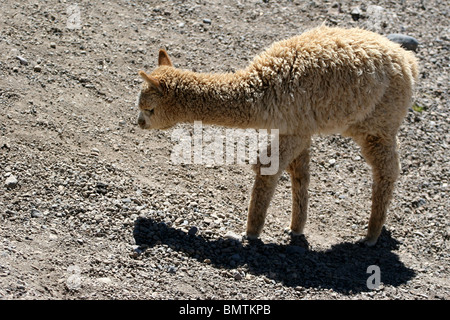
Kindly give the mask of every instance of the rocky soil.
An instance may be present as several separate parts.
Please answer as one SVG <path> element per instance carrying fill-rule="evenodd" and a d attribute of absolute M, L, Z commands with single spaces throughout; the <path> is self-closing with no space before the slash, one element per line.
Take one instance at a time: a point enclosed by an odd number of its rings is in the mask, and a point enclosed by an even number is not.
<path fill-rule="evenodd" d="M 449 48 L 450 42 L 448 1 L 268 1 L 192 1 L 81 1 L 73 8 L 74 2 L 49 0 L 20 2 L 4 0 L 0 18 L 0 299 L 371 299 L 450 299 L 449 213 Z M 370 210 L 371 173 L 354 141 L 337 136 L 315 137 L 312 152 L 309 216 L 305 238 L 293 239 L 284 230 L 289 226 L 291 198 L 289 176 L 283 174 L 273 200 L 261 240 L 251 242 L 242 239 L 252 178 L 251 167 L 239 165 L 174 165 L 169 161 L 172 148 L 171 131 L 141 131 L 136 124 L 137 112 L 135 104 L 141 81 L 136 72 L 154 68 L 160 46 L 167 49 L 177 67 L 207 72 L 233 71 L 244 67 L 254 56 L 275 41 L 295 35 L 323 23 L 331 26 L 362 27 L 384 34 L 400 33 L 415 37 L 420 42 L 416 53 L 421 65 L 420 79 L 412 106 L 399 133 L 402 170 L 383 234 L 375 248 L 365 248 L 356 243 L 365 234 Z M 379 266 L 381 284 L 372 290 L 367 286 L 370 265 Z"/>

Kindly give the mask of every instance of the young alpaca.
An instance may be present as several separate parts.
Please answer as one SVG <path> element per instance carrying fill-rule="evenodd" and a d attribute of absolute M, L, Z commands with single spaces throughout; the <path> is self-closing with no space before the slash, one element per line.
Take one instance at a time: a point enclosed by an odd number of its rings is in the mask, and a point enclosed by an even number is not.
<path fill-rule="evenodd" d="M 204 123 L 240 128 L 279 129 L 279 171 L 273 175 L 261 175 L 261 163 L 252 166 L 256 174 L 248 211 L 247 237 L 257 237 L 262 230 L 268 207 L 279 177 L 285 168 L 290 174 L 292 186 L 292 215 L 290 228 L 293 234 L 302 234 L 307 215 L 309 172 L 309 150 L 312 134 L 339 133 L 353 138 L 361 147 L 363 156 L 372 167 L 373 175 L 372 206 L 367 235 L 364 241 L 367 245 L 374 245 L 380 235 L 399 170 L 399 161 L 397 151 L 396 134 L 411 103 L 413 86 L 418 76 L 418 68 L 415 56 L 382 36 L 365 30 L 333 28 L 322 26 L 292 38 L 275 43 L 267 50 L 255 58 L 248 67 L 235 73 L 217 74 L 202 74 L 175 68 L 166 52 L 160 49 L 157 68 L 149 75 L 141 71 L 139 73 L 145 81 L 138 102 L 140 110 L 138 125 L 144 129 L 166 129 L 178 123 L 198 120 Z"/>

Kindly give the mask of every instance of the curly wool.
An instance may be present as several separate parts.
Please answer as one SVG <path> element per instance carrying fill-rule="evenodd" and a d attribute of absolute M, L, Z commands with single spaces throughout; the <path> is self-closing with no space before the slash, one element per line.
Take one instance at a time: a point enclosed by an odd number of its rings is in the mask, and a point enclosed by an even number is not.
<path fill-rule="evenodd" d="M 203 120 L 208 123 L 240 127 L 265 128 L 279 128 L 282 133 L 293 134 L 307 131 L 311 133 L 326 133 L 343 132 L 370 117 L 382 99 L 387 95 L 397 96 L 396 92 L 402 92 L 405 97 L 410 97 L 418 71 L 416 59 L 414 55 L 382 36 L 372 32 L 360 29 L 345 29 L 322 26 L 298 36 L 275 43 L 268 49 L 256 57 L 248 67 L 235 73 L 212 74 L 187 71 L 165 66 L 158 67 L 152 74 L 166 86 L 167 93 L 175 100 L 179 109 L 177 122 L 191 122 L 195 120 Z M 402 119 L 409 105 L 409 101 L 390 107 L 391 117 Z"/>

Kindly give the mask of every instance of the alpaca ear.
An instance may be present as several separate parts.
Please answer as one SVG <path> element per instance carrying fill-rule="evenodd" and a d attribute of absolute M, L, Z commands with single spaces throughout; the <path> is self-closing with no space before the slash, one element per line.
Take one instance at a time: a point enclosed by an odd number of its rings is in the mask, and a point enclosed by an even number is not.
<path fill-rule="evenodd" d="M 164 49 L 160 49 L 159 54 L 158 61 L 158 65 L 161 66 L 173 66 L 173 65 L 170 59 L 168 54 Z"/>
<path fill-rule="evenodd" d="M 161 86 L 159 82 L 156 78 L 149 76 L 143 71 L 139 71 L 138 74 L 152 87 L 160 92 L 162 92 Z"/>

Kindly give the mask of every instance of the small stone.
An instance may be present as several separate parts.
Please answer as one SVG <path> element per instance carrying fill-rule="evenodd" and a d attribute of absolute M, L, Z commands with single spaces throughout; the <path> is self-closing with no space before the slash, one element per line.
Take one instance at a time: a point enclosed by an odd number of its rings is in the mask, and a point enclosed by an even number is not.
<path fill-rule="evenodd" d="M 21 56 L 17 56 L 15 57 L 19 60 L 20 64 L 24 65 L 28 65 L 28 61 L 26 59 Z"/>
<path fill-rule="evenodd" d="M 238 272 L 236 271 L 233 276 L 235 280 L 239 280 L 238 281 L 243 279 L 242 275 Z"/>
<path fill-rule="evenodd" d="M 129 204 L 132 202 L 131 198 L 123 198 L 121 199 L 122 203 Z"/>
<path fill-rule="evenodd" d="M 271 284 L 275 283 L 275 281 L 270 279 L 265 276 L 264 275 L 263 279 L 267 284 Z"/>
<path fill-rule="evenodd" d="M 169 266 L 167 270 L 168 273 L 172 273 L 172 274 L 176 273 L 176 267 L 174 266 Z"/>
<path fill-rule="evenodd" d="M 418 208 L 426 204 L 427 202 L 426 200 L 422 198 L 420 198 L 413 200 L 411 203 L 412 207 L 417 208 Z"/>
<path fill-rule="evenodd" d="M 333 165 L 337 162 L 336 161 L 335 159 L 331 159 L 327 162 L 331 165 Z"/>
<path fill-rule="evenodd" d="M 111 284 L 112 282 L 112 280 L 108 277 L 100 277 L 102 278 L 97 278 L 97 281 L 103 284 Z"/>
<path fill-rule="evenodd" d="M 5 214 L 8 216 L 12 216 L 16 215 L 16 212 L 15 212 L 11 210 L 7 209 L 6 211 L 5 209 Z"/>
<path fill-rule="evenodd" d="M 338 14 L 343 12 L 341 6 L 342 5 L 338 2 L 334 2 L 336 3 L 333 3 L 331 7 L 328 11 L 329 14 Z"/>
<path fill-rule="evenodd" d="M 203 221 L 204 223 L 209 225 L 209 224 L 213 223 L 213 220 L 210 218 L 206 217 L 206 219 L 205 217 Z"/>
<path fill-rule="evenodd" d="M 50 48 L 54 48 L 52 49 L 56 48 L 56 43 L 54 42 L 50 42 L 50 46 L 49 44 Z"/>
<path fill-rule="evenodd" d="M 99 181 L 96 183 L 96 187 L 99 188 L 107 188 L 108 186 L 109 185 L 105 182 Z"/>
<path fill-rule="evenodd" d="M 203 19 L 203 23 L 211 25 L 212 21 L 209 19 Z"/>
<path fill-rule="evenodd" d="M 189 207 L 197 207 L 198 205 L 198 203 L 194 201 L 192 201 L 191 203 L 190 201 Z"/>
<path fill-rule="evenodd" d="M 35 72 L 41 72 L 42 71 L 42 67 L 39 65 L 35 65 L 33 69 Z"/>
<path fill-rule="evenodd" d="M 228 231 L 225 235 L 224 237 L 227 239 L 231 240 L 240 241 L 242 240 L 242 237 L 239 235 L 231 231 Z"/>
<path fill-rule="evenodd" d="M 355 7 L 357 8 L 354 8 L 351 12 L 352 19 L 355 21 L 358 21 L 360 19 L 361 15 L 361 9 L 360 11 L 359 7 Z"/>
<path fill-rule="evenodd" d="M 36 209 L 32 209 L 31 212 L 31 217 L 36 218 L 42 217 L 42 213 L 38 210 Z"/>
<path fill-rule="evenodd" d="M 15 176 L 11 174 L 6 180 L 5 183 L 5 187 L 9 189 L 15 188 L 17 186 L 18 182 L 17 178 Z"/>

